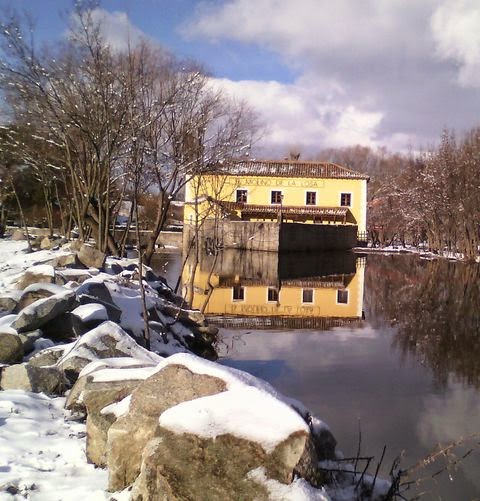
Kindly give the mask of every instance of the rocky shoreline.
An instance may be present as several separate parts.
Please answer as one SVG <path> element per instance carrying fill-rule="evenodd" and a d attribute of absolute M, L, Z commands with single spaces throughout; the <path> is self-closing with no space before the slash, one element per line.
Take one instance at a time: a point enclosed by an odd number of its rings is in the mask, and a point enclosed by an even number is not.
<path fill-rule="evenodd" d="M 329 428 L 300 403 L 281 395 L 267 383 L 244 372 L 214 363 L 217 328 L 209 326 L 200 312 L 185 308 L 182 299 L 174 294 L 163 279 L 148 269 L 144 270 L 144 283 L 150 335 L 150 350 L 145 347 L 138 267 L 134 261 L 110 259 L 106 261 L 87 245 L 66 244 L 36 260 L 30 259 L 30 265 L 6 287 L 0 297 L 0 388 L 5 391 L 16 390 L 65 397 L 65 419 L 86 422 L 86 461 L 108 470 L 108 492 L 122 491 L 122 499 L 140 500 L 313 499 L 386 499 L 389 483 L 353 472 L 353 466 L 344 462 Z"/>

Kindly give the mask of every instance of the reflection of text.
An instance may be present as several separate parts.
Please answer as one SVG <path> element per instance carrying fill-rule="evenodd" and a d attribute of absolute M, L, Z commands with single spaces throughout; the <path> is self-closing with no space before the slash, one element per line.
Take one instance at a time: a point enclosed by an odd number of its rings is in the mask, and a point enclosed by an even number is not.
<path fill-rule="evenodd" d="M 306 316 L 315 316 L 320 315 L 320 306 L 311 306 L 265 305 L 248 305 L 232 304 L 226 306 L 226 313 L 241 315 L 283 315 Z"/>
<path fill-rule="evenodd" d="M 244 178 L 239 178 L 238 183 L 239 186 L 264 186 L 271 187 L 275 186 L 277 187 L 281 186 L 286 187 L 316 187 L 320 188 L 324 186 L 325 181 L 321 179 L 293 179 L 285 178 L 277 179 L 272 182 L 272 179 L 267 177 L 263 178 L 256 178 L 242 177 Z"/>

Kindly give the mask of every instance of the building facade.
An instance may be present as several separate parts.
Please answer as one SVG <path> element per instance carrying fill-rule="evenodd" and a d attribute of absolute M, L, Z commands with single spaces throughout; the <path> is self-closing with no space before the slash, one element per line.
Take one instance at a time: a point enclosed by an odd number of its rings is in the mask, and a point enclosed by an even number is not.
<path fill-rule="evenodd" d="M 235 161 L 222 168 L 218 168 L 216 172 L 194 177 L 186 185 L 184 221 L 186 227 L 201 226 L 208 220 L 257 223 L 257 226 L 251 226 L 252 232 L 258 232 L 258 223 L 264 223 L 334 225 L 355 231 L 355 235 L 366 231 L 367 188 L 368 176 L 335 164 L 322 162 L 278 161 Z M 207 223 L 208 232 L 212 233 L 212 225 Z M 276 231 L 264 226 L 265 231 Z M 248 227 L 242 226 L 242 233 Z M 249 248 L 242 244 L 242 248 Z"/>

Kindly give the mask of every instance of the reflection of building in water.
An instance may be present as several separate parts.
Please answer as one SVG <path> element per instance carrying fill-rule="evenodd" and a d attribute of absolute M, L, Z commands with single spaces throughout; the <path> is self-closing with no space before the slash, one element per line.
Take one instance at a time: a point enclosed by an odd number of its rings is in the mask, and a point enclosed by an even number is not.
<path fill-rule="evenodd" d="M 203 309 L 210 322 L 229 327 L 266 328 L 318 328 L 323 329 L 358 322 L 363 316 L 364 260 L 351 253 L 344 254 L 284 255 L 265 253 L 226 251 L 216 257 L 210 256 L 204 257 L 195 274 L 193 302 L 193 308 Z M 184 275 L 185 284 L 192 271 L 187 265 Z"/>

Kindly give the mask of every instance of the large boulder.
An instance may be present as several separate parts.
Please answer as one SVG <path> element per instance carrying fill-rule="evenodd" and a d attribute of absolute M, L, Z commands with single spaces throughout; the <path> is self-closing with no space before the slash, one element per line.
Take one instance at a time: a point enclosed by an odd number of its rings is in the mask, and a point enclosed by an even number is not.
<path fill-rule="evenodd" d="M 147 379 L 133 391 L 127 413 L 119 418 L 113 423 L 108 432 L 107 453 L 107 462 L 109 473 L 109 490 L 115 491 L 123 489 L 135 481 L 140 472 L 142 452 L 149 441 L 154 437 L 158 427 L 159 416 L 167 409 L 181 402 L 214 394 L 226 390 L 226 385 L 222 380 L 206 375 L 199 375 L 180 365 L 169 365 Z"/>
<path fill-rule="evenodd" d="M 76 382 L 69 393 L 65 404 L 65 408 L 76 413 L 82 413 L 86 414 L 86 409 L 83 397 L 83 393 L 90 376 L 97 372 L 114 369 L 116 373 L 121 375 L 120 379 L 124 378 L 123 374 L 128 373 L 118 373 L 119 370 L 156 367 L 156 363 L 148 362 L 133 358 L 122 357 L 120 358 L 108 358 L 96 360 L 90 363 L 82 369 Z M 147 377 L 141 377 L 142 380 Z M 114 374 L 110 372 L 109 374 Z"/>
<path fill-rule="evenodd" d="M 54 283 L 55 279 L 55 272 L 53 266 L 46 264 L 39 265 L 33 266 L 27 269 L 21 278 L 17 281 L 16 288 L 19 289 L 24 289 L 28 286 L 32 284 L 39 283 Z"/>
<path fill-rule="evenodd" d="M 18 335 L 14 333 L 10 332 L 0 332 L 0 363 L 8 364 L 12 364 L 21 361 L 23 356 L 24 352 L 22 341 Z"/>
<path fill-rule="evenodd" d="M 61 314 L 70 310 L 75 306 L 76 300 L 75 292 L 68 290 L 58 293 L 46 298 L 38 300 L 20 311 L 18 317 L 12 326 L 19 332 L 25 332 L 34 330 L 41 327 L 49 321 Z"/>
<path fill-rule="evenodd" d="M 134 358 L 142 360 L 148 363 L 159 363 L 162 358 L 138 345 L 124 330 L 113 322 L 107 321 L 85 334 L 69 349 L 65 353 L 57 363 L 57 366 L 66 373 L 67 377 L 72 381 L 76 380 L 81 370 L 92 361 L 105 358 L 126 357 Z"/>
<path fill-rule="evenodd" d="M 187 354 L 171 356 L 157 367 L 158 372 L 139 385 L 132 395 L 127 409 L 108 430 L 108 445 L 109 489 L 122 489 L 136 477 L 131 496 L 132 500 L 177 499 L 230 500 L 243 499 L 269 499 L 264 482 L 257 481 L 250 472 L 260 469 L 265 472 L 267 481 L 291 484 L 295 473 L 316 479 L 318 459 L 311 438 L 310 428 L 302 416 L 268 384 L 240 371 L 223 367 Z M 139 450 L 144 452 L 139 462 Z"/>
<path fill-rule="evenodd" d="M 1 375 L 0 386 L 2 390 L 16 389 L 38 393 L 42 392 L 49 395 L 62 395 L 67 387 L 67 382 L 61 371 L 53 367 L 39 367 L 33 366 L 28 363 L 23 363 L 4 368 Z"/>
<path fill-rule="evenodd" d="M 100 466 L 106 466 L 106 454 L 107 432 L 117 417 L 114 410 L 108 411 L 111 405 L 127 397 L 140 383 L 151 375 L 155 370 L 154 366 L 140 368 L 106 369 L 97 371 L 92 374 L 85 376 L 86 380 L 81 395 L 81 400 L 86 409 L 87 415 L 86 426 L 87 430 L 86 451 L 88 461 Z"/>
<path fill-rule="evenodd" d="M 77 254 L 78 259 L 85 267 L 90 268 L 102 268 L 104 264 L 106 255 L 102 252 L 87 244 L 83 244 L 80 248 Z"/>

